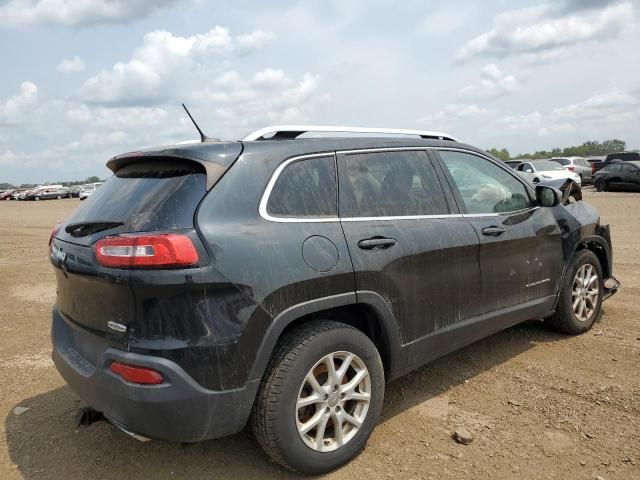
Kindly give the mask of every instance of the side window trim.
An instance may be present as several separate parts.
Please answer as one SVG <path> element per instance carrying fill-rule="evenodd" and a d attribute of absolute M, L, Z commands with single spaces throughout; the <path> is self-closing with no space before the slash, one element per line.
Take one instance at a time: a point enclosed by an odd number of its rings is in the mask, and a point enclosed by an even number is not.
<path fill-rule="evenodd" d="M 258 209 L 260 217 L 271 222 L 286 223 L 316 223 L 339 222 L 338 216 L 322 217 L 283 217 L 272 215 L 269 213 L 267 208 L 270 196 L 275 185 L 280 175 L 287 166 L 297 161 L 302 161 L 317 158 L 332 158 L 335 171 L 336 171 L 336 202 L 338 201 L 337 192 L 337 176 L 336 157 L 335 152 L 323 152 L 325 153 L 308 154 L 296 156 L 289 158 L 280 164 L 276 169 L 269 180 L 261 198 Z"/>
<path fill-rule="evenodd" d="M 525 182 L 522 178 L 517 175 L 514 170 L 507 166 L 494 161 L 489 157 L 474 151 L 461 148 L 447 147 L 436 147 L 431 149 L 446 179 L 458 205 L 462 217 L 472 218 L 475 217 L 495 217 L 508 216 L 537 209 L 540 207 L 535 204 L 535 192 L 532 187 Z M 472 155 L 479 157 L 488 161 L 505 171 L 523 185 L 533 205 L 519 210 L 507 212 L 479 213 L 468 213 L 461 195 L 454 181 L 439 154 L 439 151 L 454 151 Z"/>
<path fill-rule="evenodd" d="M 440 166 L 437 158 L 431 153 L 432 147 L 421 147 L 389 147 L 371 148 L 347 150 L 340 150 L 336 151 L 337 164 L 338 168 L 338 210 L 339 220 L 347 222 L 372 221 L 413 220 L 432 219 L 456 218 L 463 216 L 448 185 L 443 184 L 443 178 L 439 172 Z M 426 153 L 429 162 L 428 167 L 432 169 L 436 177 L 447 207 L 448 213 L 423 215 L 372 216 L 374 217 L 364 216 L 342 216 L 340 212 L 341 203 L 340 198 L 340 184 L 347 180 L 344 177 L 346 170 L 346 165 L 345 160 L 347 155 L 352 154 L 361 154 L 391 152 L 405 152 L 407 151 L 422 151 Z"/>

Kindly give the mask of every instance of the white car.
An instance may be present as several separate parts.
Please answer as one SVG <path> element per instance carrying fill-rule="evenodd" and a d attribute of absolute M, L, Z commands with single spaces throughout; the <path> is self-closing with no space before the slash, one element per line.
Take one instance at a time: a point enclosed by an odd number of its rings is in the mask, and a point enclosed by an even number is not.
<path fill-rule="evenodd" d="M 87 198 L 105 182 L 97 182 L 95 183 L 87 184 L 82 186 L 82 189 L 79 194 L 79 200 L 83 200 Z"/>
<path fill-rule="evenodd" d="M 581 185 L 581 179 L 579 175 L 562 167 L 559 163 L 548 160 L 536 160 L 534 161 L 524 162 L 517 166 L 516 170 L 522 174 L 522 176 L 526 178 L 534 184 L 547 180 L 568 178 Z"/>

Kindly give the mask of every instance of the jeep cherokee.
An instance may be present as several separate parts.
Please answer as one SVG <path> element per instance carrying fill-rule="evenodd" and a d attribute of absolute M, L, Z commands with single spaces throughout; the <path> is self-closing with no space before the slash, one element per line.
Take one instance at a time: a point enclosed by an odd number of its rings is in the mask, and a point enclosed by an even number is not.
<path fill-rule="evenodd" d="M 214 141 L 149 149 L 116 156 L 106 163 L 114 175 L 50 235 L 50 257 L 57 277 L 58 293 L 52 316 L 53 359 L 68 385 L 92 408 L 122 430 L 137 437 L 193 442 L 234 434 L 250 423 L 260 444 L 275 461 L 298 472 L 316 474 L 336 469 L 362 450 L 381 413 L 385 383 L 447 353 L 525 320 L 542 319 L 559 332 L 578 334 L 588 331 L 598 316 L 602 301 L 616 291 L 608 226 L 601 225 L 597 211 L 582 201 L 562 205 L 559 191 L 544 185 L 533 187 L 493 156 L 444 134 L 417 131 L 291 126 L 262 129 L 241 141 Z M 328 132 L 358 131 L 361 136 L 331 136 Z M 325 132 L 324 138 L 303 138 L 307 131 Z"/>

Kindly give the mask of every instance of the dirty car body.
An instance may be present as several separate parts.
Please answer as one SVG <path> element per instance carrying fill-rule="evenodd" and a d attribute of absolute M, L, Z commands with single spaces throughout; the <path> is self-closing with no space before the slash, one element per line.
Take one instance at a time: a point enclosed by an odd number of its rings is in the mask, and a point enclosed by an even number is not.
<path fill-rule="evenodd" d="M 598 212 L 584 202 L 546 207 L 537 202 L 535 189 L 507 166 L 473 146 L 446 139 L 314 138 L 233 142 L 210 142 L 152 149 L 119 156 L 107 162 L 114 175 L 52 234 L 50 256 L 58 281 L 58 298 L 53 310 L 53 358 L 59 371 L 77 395 L 123 430 L 146 437 L 191 442 L 237 433 L 245 426 L 272 355 L 282 337 L 305 322 L 322 319 L 348 324 L 365 333 L 379 350 L 387 382 L 445 354 L 524 320 L 548 317 L 556 308 L 561 281 L 571 258 L 584 249 L 592 250 L 601 262 L 605 279 L 613 276 L 609 227 L 600 224 Z M 189 266 L 153 267 L 107 266 L 98 259 L 100 241 L 142 234 L 174 234 L 188 238 L 198 254 Z M 113 370 L 113 362 L 158 372 L 163 382 L 157 384 L 139 384 Z M 519 192 L 495 202 L 496 189 L 474 184 L 483 175 L 497 178 Z M 494 201 L 493 212 L 480 211 Z"/>

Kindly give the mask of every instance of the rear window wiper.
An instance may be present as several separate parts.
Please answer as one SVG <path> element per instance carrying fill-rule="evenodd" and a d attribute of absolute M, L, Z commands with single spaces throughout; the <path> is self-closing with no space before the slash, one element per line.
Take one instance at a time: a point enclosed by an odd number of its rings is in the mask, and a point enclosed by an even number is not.
<path fill-rule="evenodd" d="M 65 231 L 73 237 L 83 237 L 102 231 L 114 228 L 125 224 L 123 222 L 107 221 L 89 221 L 85 222 L 81 222 L 70 224 L 65 227 Z"/>

